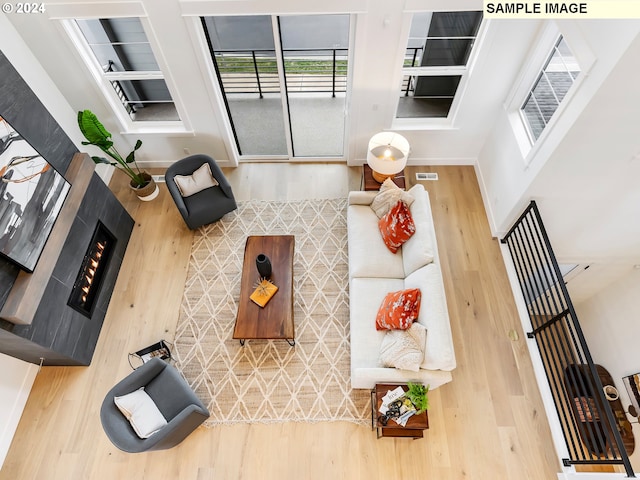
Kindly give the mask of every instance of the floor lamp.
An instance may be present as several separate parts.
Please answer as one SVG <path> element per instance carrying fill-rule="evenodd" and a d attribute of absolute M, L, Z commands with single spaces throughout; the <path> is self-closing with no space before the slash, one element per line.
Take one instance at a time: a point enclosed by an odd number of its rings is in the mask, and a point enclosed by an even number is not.
<path fill-rule="evenodd" d="M 392 178 L 404 169 L 407 162 L 410 149 L 409 142 L 402 136 L 393 132 L 382 132 L 373 136 L 369 141 L 367 155 L 367 164 L 372 168 L 372 176 L 378 183 L 382 183 L 388 178 Z"/>

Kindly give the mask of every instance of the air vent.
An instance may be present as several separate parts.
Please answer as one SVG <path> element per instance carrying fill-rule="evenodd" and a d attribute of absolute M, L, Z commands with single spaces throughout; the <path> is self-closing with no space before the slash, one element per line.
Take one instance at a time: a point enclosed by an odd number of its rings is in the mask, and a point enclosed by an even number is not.
<path fill-rule="evenodd" d="M 165 183 L 165 176 L 163 175 L 152 175 L 153 180 L 157 183 Z"/>
<path fill-rule="evenodd" d="M 420 172 L 416 173 L 416 179 L 419 181 L 434 181 L 438 180 L 438 174 L 434 172 Z"/>

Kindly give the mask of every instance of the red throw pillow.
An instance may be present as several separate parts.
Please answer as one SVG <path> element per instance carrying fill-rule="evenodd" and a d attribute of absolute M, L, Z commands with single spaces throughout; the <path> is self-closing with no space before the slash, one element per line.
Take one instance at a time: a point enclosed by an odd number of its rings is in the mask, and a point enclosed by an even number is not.
<path fill-rule="evenodd" d="M 395 254 L 400 247 L 415 233 L 415 224 L 413 220 L 409 209 L 404 201 L 400 200 L 395 204 L 393 208 L 378 221 L 379 228 L 384 242 L 391 252 Z"/>
<path fill-rule="evenodd" d="M 421 293 L 420 289 L 408 289 L 401 291 L 393 292 L 386 295 L 378 311 L 376 319 L 376 330 L 408 329 L 417 318 L 419 313 L 421 300 Z"/>

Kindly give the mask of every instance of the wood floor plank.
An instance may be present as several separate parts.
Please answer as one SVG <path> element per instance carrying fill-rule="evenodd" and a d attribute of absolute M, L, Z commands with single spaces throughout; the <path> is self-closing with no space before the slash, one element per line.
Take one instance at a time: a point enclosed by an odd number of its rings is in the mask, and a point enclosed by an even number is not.
<path fill-rule="evenodd" d="M 491 237 L 473 167 L 410 167 L 405 170 L 409 186 L 415 183 L 415 171 L 437 171 L 440 180 L 423 183 L 430 194 L 458 364 L 452 382 L 430 393 L 430 428 L 421 440 L 383 438 L 379 440 L 370 428 L 341 422 L 310 424 L 302 423 L 217 426 L 199 429 L 173 450 L 127 455 L 111 445 L 101 428 L 98 412 L 105 394 L 119 379 L 131 372 L 126 355 L 162 338 L 173 341 L 185 281 L 192 238 L 163 184 L 158 199 L 143 204 L 128 190 L 123 176 L 115 175 L 111 188 L 137 221 L 90 367 L 46 367 L 39 373 L 0 476 L 0 480 L 71 480 L 128 478 L 145 479 L 169 478 L 198 480 L 251 478 L 270 479 L 373 479 L 427 478 L 443 480 L 502 478 L 552 479 L 559 469 L 517 313 L 496 239 Z M 280 164 L 241 164 L 237 169 L 224 169 L 239 201 L 255 198 L 275 200 L 345 197 L 348 191 L 360 189 L 361 169 L 338 164 Z M 520 335 L 516 341 L 507 337 L 512 329 Z"/>

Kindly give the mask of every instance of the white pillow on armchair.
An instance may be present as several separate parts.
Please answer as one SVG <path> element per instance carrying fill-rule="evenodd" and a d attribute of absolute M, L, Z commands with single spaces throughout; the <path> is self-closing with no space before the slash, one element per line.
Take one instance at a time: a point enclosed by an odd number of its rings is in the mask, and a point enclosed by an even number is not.
<path fill-rule="evenodd" d="M 190 175 L 174 175 L 174 181 L 183 198 L 187 197 L 199 192 L 207 188 L 220 185 L 212 175 L 210 167 L 208 163 L 205 163 Z"/>
<path fill-rule="evenodd" d="M 129 421 L 136 434 L 141 438 L 147 438 L 167 424 L 166 420 L 151 397 L 144 391 L 144 387 L 122 396 L 118 396 L 114 397 L 114 402 L 118 408 Z"/>

